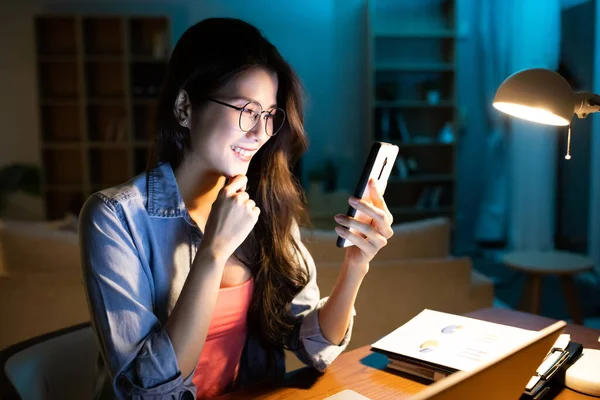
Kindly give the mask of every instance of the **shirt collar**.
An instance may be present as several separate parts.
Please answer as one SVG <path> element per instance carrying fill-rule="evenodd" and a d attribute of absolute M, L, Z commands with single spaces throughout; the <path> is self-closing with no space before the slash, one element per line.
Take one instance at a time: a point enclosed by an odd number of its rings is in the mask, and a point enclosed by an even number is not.
<path fill-rule="evenodd" d="M 150 216 L 163 217 L 174 217 L 189 216 L 188 212 L 179 190 L 172 167 L 169 163 L 164 163 L 151 170 L 148 174 L 148 212 Z"/>

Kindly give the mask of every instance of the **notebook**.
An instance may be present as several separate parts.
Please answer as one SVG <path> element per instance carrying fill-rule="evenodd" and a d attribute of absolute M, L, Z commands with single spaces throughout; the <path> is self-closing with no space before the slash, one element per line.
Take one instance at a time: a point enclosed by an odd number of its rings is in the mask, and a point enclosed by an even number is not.
<path fill-rule="evenodd" d="M 425 309 L 406 323 L 387 335 L 372 344 L 372 350 L 387 355 L 391 361 L 401 362 L 405 365 L 412 365 L 438 372 L 442 375 L 449 375 L 457 371 L 471 371 L 487 361 L 500 358 L 531 339 L 538 336 L 538 332 L 437 311 Z"/>
<path fill-rule="evenodd" d="M 559 321 L 541 331 L 535 336 L 508 354 L 496 359 L 491 360 L 468 372 L 462 371 L 457 372 L 429 386 L 423 391 L 412 397 L 413 400 L 440 400 L 473 399 L 485 398 L 487 400 L 519 399 L 523 393 L 524 389 L 531 377 L 566 326 L 565 321 Z"/>

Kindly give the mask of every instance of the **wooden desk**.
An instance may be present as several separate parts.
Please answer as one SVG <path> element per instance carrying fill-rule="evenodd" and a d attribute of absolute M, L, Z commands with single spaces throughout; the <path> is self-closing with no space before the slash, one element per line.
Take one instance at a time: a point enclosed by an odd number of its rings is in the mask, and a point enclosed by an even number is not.
<path fill-rule="evenodd" d="M 258 385 L 249 389 L 219 397 L 220 400 L 257 399 L 308 399 L 321 400 L 344 389 L 351 389 L 374 400 L 379 399 L 397 399 L 406 398 L 424 388 L 427 383 L 397 372 L 386 369 L 387 357 L 370 351 L 370 346 L 365 346 L 358 349 L 344 353 L 322 374 L 311 368 L 304 368 L 287 374 L 285 382 L 281 386 L 265 385 Z M 511 310 L 490 308 L 476 311 L 465 315 L 471 317 L 532 330 L 539 330 L 552 324 L 555 320 L 535 315 Z M 571 334 L 571 339 L 582 344 L 586 347 L 600 349 L 599 337 L 600 331 L 577 325 L 567 325 L 565 333 Z M 566 400 L 593 399 L 565 388 L 555 399 Z"/>

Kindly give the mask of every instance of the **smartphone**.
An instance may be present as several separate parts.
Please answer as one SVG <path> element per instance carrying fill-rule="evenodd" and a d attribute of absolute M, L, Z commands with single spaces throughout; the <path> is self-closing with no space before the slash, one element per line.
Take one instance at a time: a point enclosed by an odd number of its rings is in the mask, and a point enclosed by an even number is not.
<path fill-rule="evenodd" d="M 381 142 L 375 142 L 372 146 L 354 193 L 354 197 L 370 201 L 371 195 L 370 191 L 371 189 L 368 183 L 370 179 L 376 180 L 376 186 L 379 192 L 383 195 L 387 186 L 388 179 L 394 167 L 399 150 L 398 146 L 389 143 Z M 350 206 L 346 215 L 364 223 L 369 224 L 372 222 L 372 218 L 358 211 Z M 338 236 L 336 244 L 339 248 L 349 247 L 353 245 L 350 241 Z M 351 232 L 357 233 L 354 229 L 350 228 Z"/>

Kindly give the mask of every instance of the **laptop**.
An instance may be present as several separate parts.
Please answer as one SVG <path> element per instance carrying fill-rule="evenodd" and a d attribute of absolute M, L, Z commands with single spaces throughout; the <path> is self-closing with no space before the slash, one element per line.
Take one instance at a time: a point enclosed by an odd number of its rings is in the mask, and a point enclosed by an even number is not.
<path fill-rule="evenodd" d="M 415 400 L 444 400 L 471 399 L 502 400 L 519 399 L 523 393 L 527 384 L 566 326 L 565 321 L 559 321 L 539 332 L 539 334 L 500 359 L 492 360 L 469 372 L 459 371 L 431 385 L 411 398 Z"/>
<path fill-rule="evenodd" d="M 459 371 L 439 381 L 432 384 L 422 391 L 415 395 L 410 397 L 411 400 L 456 400 L 471 399 L 502 400 L 518 400 L 524 392 L 526 385 L 533 375 L 566 326 L 565 321 L 559 321 L 541 331 L 534 337 L 508 354 L 498 359 L 488 361 L 470 372 Z M 367 398 L 351 390 L 345 390 L 327 398 L 333 400 L 362 400 Z"/>

